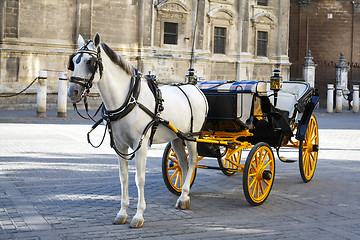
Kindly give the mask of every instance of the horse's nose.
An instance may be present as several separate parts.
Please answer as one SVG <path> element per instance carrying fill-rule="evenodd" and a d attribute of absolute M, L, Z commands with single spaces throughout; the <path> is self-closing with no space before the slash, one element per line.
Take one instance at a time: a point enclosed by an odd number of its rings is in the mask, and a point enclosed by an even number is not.
<path fill-rule="evenodd" d="M 81 100 L 81 96 L 80 91 L 75 87 L 71 87 L 70 85 L 68 92 L 68 97 L 69 97 L 71 101 L 75 103 L 80 101 Z"/>

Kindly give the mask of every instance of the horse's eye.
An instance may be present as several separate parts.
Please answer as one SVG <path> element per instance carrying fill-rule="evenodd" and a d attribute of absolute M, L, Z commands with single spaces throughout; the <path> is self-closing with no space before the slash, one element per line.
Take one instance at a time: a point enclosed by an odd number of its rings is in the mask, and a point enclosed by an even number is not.
<path fill-rule="evenodd" d="M 91 64 L 91 60 L 87 60 L 86 63 L 87 64 Z"/>

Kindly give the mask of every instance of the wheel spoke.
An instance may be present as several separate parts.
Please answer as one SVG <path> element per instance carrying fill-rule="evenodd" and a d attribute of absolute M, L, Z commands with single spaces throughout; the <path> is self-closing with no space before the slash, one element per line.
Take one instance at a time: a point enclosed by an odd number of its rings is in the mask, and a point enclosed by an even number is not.
<path fill-rule="evenodd" d="M 176 165 L 173 166 L 168 168 L 168 171 L 173 170 L 178 168 L 178 166 Z"/>
<path fill-rule="evenodd" d="M 177 158 L 173 156 L 169 156 L 169 160 L 170 160 L 175 163 L 178 164 Z"/>
<path fill-rule="evenodd" d="M 256 198 L 259 198 L 259 183 L 260 182 L 256 181 Z"/>
<path fill-rule="evenodd" d="M 179 169 L 176 169 L 172 175 L 169 179 L 172 181 L 175 176 L 178 175 Z"/>
<path fill-rule="evenodd" d="M 262 194 L 260 195 L 264 195 L 265 193 L 265 189 L 264 189 L 262 181 L 260 181 L 261 192 Z"/>
<path fill-rule="evenodd" d="M 254 164 L 255 161 L 252 161 L 251 164 L 250 169 L 251 167 L 251 165 L 256 172 L 257 170 L 257 168 Z"/>
<path fill-rule="evenodd" d="M 268 186 L 270 185 L 269 181 L 264 179 L 263 178 L 263 182 Z"/>
<path fill-rule="evenodd" d="M 270 163 L 272 163 L 272 161 L 273 160 L 269 159 L 264 166 L 264 170 L 267 166 L 269 166 Z"/>
<path fill-rule="evenodd" d="M 260 151 L 259 162 L 259 166 L 261 167 L 262 166 L 266 151 L 265 153 L 264 149 L 263 151 Z"/>
<path fill-rule="evenodd" d="M 251 188 L 254 183 L 256 179 L 257 178 L 252 178 L 252 179 L 249 185 L 249 189 L 251 189 Z"/>
<path fill-rule="evenodd" d="M 176 178 L 174 184 L 175 187 L 178 188 L 179 178 L 180 175 L 178 175 L 180 174 L 176 175 Z"/>

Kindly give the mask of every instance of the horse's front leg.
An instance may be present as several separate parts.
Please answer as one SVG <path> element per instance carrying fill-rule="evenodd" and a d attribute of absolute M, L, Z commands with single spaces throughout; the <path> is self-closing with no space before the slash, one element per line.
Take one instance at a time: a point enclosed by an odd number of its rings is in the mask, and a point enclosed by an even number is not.
<path fill-rule="evenodd" d="M 128 160 L 118 156 L 119 164 L 119 173 L 121 185 L 121 208 L 114 220 L 112 224 L 125 224 L 128 216 L 127 214 L 127 210 L 129 205 L 129 201 L 128 180 Z M 124 153 L 127 153 L 127 147 L 125 147 L 120 150 Z M 120 151 L 119 147 L 118 150 Z"/>
<path fill-rule="evenodd" d="M 181 147 L 176 141 L 172 142 L 174 149 L 178 157 L 179 162 L 182 172 L 183 178 L 182 190 L 181 194 L 176 203 L 175 207 L 178 208 L 185 210 L 189 208 L 190 206 L 190 199 L 189 194 L 190 190 L 191 178 L 196 167 L 197 160 L 197 156 L 196 143 L 192 142 L 187 142 L 186 144 L 189 154 L 189 167 L 186 166 L 188 166 L 186 153 L 182 145 L 182 140 L 181 143 Z"/>
<path fill-rule="evenodd" d="M 147 146 L 144 144 L 136 153 L 135 157 L 136 165 L 136 172 L 135 181 L 137 186 L 138 192 L 138 198 L 137 211 L 131 222 L 130 227 L 133 228 L 141 228 L 143 225 L 144 221 L 143 214 L 146 208 L 145 196 L 144 192 L 145 178 L 145 172 L 147 156 Z"/>

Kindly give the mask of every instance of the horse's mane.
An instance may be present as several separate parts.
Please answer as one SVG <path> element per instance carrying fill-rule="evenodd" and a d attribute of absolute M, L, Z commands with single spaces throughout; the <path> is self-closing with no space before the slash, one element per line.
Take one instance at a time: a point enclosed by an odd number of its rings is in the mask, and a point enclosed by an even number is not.
<path fill-rule="evenodd" d="M 112 62 L 121 67 L 124 71 L 130 75 L 133 75 L 135 70 L 135 68 L 127 61 L 113 50 L 105 43 L 102 42 L 101 45 L 106 54 L 107 54 L 112 61 Z"/>

